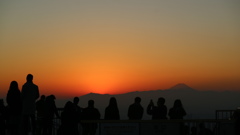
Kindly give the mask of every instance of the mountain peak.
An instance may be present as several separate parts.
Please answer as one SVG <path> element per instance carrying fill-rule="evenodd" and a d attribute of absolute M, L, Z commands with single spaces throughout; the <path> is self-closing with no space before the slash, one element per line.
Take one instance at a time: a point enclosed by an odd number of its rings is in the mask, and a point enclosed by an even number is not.
<path fill-rule="evenodd" d="M 183 83 L 178 83 L 180 84 L 177 84 L 169 89 L 170 90 L 194 90 L 194 89 Z"/>

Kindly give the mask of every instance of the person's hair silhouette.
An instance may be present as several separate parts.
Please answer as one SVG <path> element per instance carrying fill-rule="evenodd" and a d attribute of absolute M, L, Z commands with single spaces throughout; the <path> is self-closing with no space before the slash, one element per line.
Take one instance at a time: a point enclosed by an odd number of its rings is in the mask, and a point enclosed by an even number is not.
<path fill-rule="evenodd" d="M 78 132 L 78 123 L 77 114 L 75 110 L 74 104 L 71 102 L 69 101 L 65 104 L 63 112 L 61 114 L 61 124 L 58 135 L 68 135 L 66 134 L 72 135 L 76 135 L 80 134 Z"/>
<path fill-rule="evenodd" d="M 107 120 L 119 120 L 120 118 L 119 111 L 116 98 L 115 97 L 111 97 L 109 101 L 109 105 L 105 108 L 105 112 L 104 119 Z"/>
<path fill-rule="evenodd" d="M 11 134 L 17 134 L 19 132 L 21 109 L 22 108 L 21 101 L 21 94 L 19 89 L 18 84 L 16 81 L 12 81 L 9 88 L 6 99 L 7 100 L 8 108 L 8 112 L 9 118 L 7 124 L 8 122 L 8 132 Z"/>
<path fill-rule="evenodd" d="M 173 106 L 169 111 L 168 116 L 169 114 L 170 119 L 183 119 L 183 118 L 186 114 L 185 110 L 182 105 L 182 103 L 180 99 L 176 99 Z M 179 123 L 180 125 L 179 127 L 180 131 L 180 135 L 183 135 L 184 133 L 184 123 Z"/>
<path fill-rule="evenodd" d="M 185 110 L 182 105 L 182 103 L 180 99 L 176 99 L 173 106 L 169 111 L 168 116 L 169 114 L 170 119 L 183 119 L 183 118 L 186 114 Z"/>

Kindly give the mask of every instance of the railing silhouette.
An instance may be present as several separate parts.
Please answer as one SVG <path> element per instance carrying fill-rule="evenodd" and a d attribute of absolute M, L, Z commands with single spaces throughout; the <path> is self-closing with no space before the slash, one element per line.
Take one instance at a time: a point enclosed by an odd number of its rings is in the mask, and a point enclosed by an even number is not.
<path fill-rule="evenodd" d="M 235 110 L 216 110 L 215 112 L 216 120 L 223 119 L 232 119 L 232 115 L 233 116 Z"/>
<path fill-rule="evenodd" d="M 100 127 L 107 123 L 113 124 L 120 123 L 135 123 L 142 124 L 149 123 L 158 124 L 165 123 L 166 125 L 170 124 L 183 123 L 186 128 L 185 130 L 190 133 L 191 127 L 196 127 L 199 131 L 199 126 L 200 124 L 204 124 L 205 127 L 211 130 L 214 134 L 215 135 L 228 135 L 232 134 L 227 130 L 231 130 L 231 132 L 234 132 L 232 128 L 233 128 L 234 120 L 231 120 L 229 119 L 232 115 L 234 111 L 235 110 L 216 110 L 216 119 L 194 119 L 174 120 L 82 120 L 81 123 L 98 123 L 98 129 L 97 133 L 98 135 L 102 135 L 102 131 L 101 131 Z M 61 120 L 56 118 L 54 118 L 53 123 L 53 135 L 57 135 L 58 128 L 59 128 L 61 124 Z M 59 107 L 58 112 L 61 116 L 61 113 L 63 110 L 64 109 L 60 108 Z M 229 124 L 231 129 L 227 129 L 229 128 Z M 81 132 L 81 127 L 79 127 L 80 129 Z"/>

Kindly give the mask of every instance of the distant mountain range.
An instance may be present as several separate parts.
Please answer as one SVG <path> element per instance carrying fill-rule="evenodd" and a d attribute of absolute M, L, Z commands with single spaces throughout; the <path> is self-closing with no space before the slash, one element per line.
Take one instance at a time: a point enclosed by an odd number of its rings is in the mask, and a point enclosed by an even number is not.
<path fill-rule="evenodd" d="M 151 116 L 147 115 L 146 110 L 147 106 L 152 98 L 153 102 L 154 100 L 154 104 L 156 104 L 158 98 L 163 96 L 166 100 L 166 105 L 169 110 L 172 107 L 175 100 L 180 98 L 187 113 L 187 116 L 184 118 L 194 118 L 192 119 L 199 118 L 206 119 L 215 118 L 215 110 L 233 110 L 240 106 L 240 92 L 232 91 L 199 91 L 194 89 L 190 87 L 185 84 L 178 84 L 166 90 L 160 90 L 144 91 L 138 92 L 138 91 L 115 95 L 103 94 L 91 93 L 81 96 L 79 105 L 86 108 L 88 100 L 93 99 L 95 102 L 95 107 L 99 109 L 102 119 L 104 116 L 104 112 L 105 108 L 108 104 L 111 97 L 115 97 L 117 100 L 121 119 L 127 119 L 127 112 L 129 105 L 133 103 L 136 96 L 141 97 L 142 101 L 141 103 L 145 110 L 143 119 L 151 119 Z M 57 106 L 63 106 L 66 100 L 57 101 Z"/>

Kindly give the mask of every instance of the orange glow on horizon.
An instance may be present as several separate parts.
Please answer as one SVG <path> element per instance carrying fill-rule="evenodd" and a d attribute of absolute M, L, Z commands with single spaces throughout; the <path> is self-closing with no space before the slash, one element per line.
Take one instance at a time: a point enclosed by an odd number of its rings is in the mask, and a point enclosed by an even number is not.
<path fill-rule="evenodd" d="M 137 0 L 133 2 L 125 1 L 75 1 L 70 3 L 66 1 L 57 2 L 45 1 L 5 1 L 1 3 L 0 14 L 1 18 L 0 45 L 0 60 L 1 64 L 0 77 L 0 96 L 5 97 L 11 81 L 18 81 L 20 90 L 26 80 L 25 78 L 28 73 L 33 74 L 35 83 L 39 86 L 40 94 L 54 94 L 58 97 L 65 97 L 80 96 L 88 93 L 113 94 L 121 94 L 134 91 L 142 91 L 162 89 L 167 89 L 179 83 L 184 83 L 197 90 L 213 90 L 217 91 L 230 90 L 240 91 L 240 64 L 239 60 L 240 56 L 240 40 L 239 35 L 240 29 L 239 25 L 240 23 L 238 3 L 229 1 L 191 1 L 187 2 L 157 1 L 139 1 Z"/>

